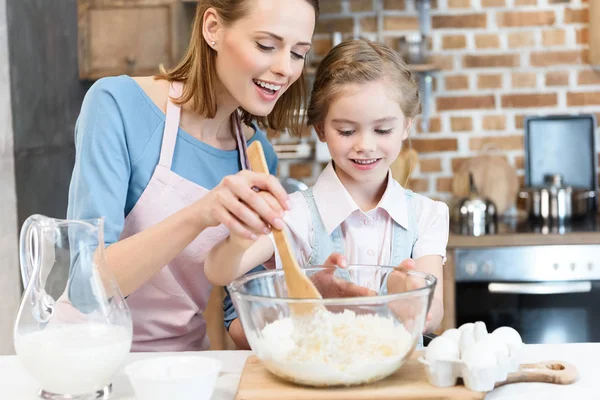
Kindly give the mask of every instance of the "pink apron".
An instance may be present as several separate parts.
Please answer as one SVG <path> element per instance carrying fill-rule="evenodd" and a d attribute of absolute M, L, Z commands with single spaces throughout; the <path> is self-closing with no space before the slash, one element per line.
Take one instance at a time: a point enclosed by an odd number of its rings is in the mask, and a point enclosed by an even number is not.
<path fill-rule="evenodd" d="M 222 224 L 205 230 L 166 266 L 126 299 L 131 310 L 133 321 L 133 340 L 132 351 L 193 351 L 209 349 L 209 342 L 206 333 L 206 323 L 203 316 L 212 286 L 205 277 L 203 266 L 206 254 L 217 242 L 228 236 L 229 232 Z M 178 132 L 181 108 L 168 100 L 165 124 L 159 162 L 148 185 L 126 219 L 120 239 L 126 238 L 151 227 L 204 196 L 210 191 L 170 171 Z M 246 143 L 242 133 L 240 120 L 237 112 L 232 115 L 235 125 L 241 165 L 247 169 L 246 154 Z M 170 98 L 180 98 L 184 84 L 180 82 L 173 82 L 170 89 Z"/>

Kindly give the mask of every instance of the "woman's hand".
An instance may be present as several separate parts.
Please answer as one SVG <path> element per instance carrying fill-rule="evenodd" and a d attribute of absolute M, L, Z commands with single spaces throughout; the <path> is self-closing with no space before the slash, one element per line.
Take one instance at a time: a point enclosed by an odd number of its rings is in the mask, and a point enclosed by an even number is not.
<path fill-rule="evenodd" d="M 290 209 L 289 197 L 277 178 L 270 175 L 245 170 L 233 175 L 227 176 L 208 194 L 198 201 L 200 219 L 204 227 L 216 226 L 222 223 L 229 229 L 232 235 L 242 237 L 254 241 L 261 235 L 270 233 L 270 226 L 280 229 L 284 229 L 283 212 Z M 262 193 L 256 192 L 255 188 L 264 192 Z"/>

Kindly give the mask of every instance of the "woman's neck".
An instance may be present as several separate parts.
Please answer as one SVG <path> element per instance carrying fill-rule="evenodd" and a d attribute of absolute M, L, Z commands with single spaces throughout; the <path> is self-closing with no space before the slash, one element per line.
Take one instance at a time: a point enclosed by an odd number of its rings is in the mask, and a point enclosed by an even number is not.
<path fill-rule="evenodd" d="M 192 136 L 214 147 L 227 150 L 235 148 L 235 134 L 232 128 L 230 121 L 231 114 L 240 106 L 227 91 L 221 85 L 217 85 L 217 112 L 213 118 L 207 118 L 195 112 L 191 101 L 183 105 L 181 114 L 180 123 L 181 127 Z"/>
<path fill-rule="evenodd" d="M 388 178 L 386 174 L 385 179 L 374 182 L 356 182 L 333 164 L 334 169 L 341 182 L 355 202 L 364 213 L 376 208 L 386 191 Z"/>

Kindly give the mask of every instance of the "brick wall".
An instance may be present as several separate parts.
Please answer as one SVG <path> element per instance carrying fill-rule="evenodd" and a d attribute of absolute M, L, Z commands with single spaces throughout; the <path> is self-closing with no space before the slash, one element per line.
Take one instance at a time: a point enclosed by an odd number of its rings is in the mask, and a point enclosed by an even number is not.
<path fill-rule="evenodd" d="M 411 183 L 413 189 L 435 198 L 451 200 L 451 177 L 464 158 L 478 154 L 485 145 L 492 144 L 503 152 L 523 177 L 523 117 L 529 115 L 593 112 L 600 116 L 600 72 L 594 72 L 588 64 L 588 0 L 573 0 L 567 3 L 548 0 L 434 0 L 432 4 L 431 52 L 441 69 L 434 77 L 434 95 L 431 100 L 432 114 L 429 132 L 414 131 L 411 144 L 419 152 L 421 161 Z M 314 42 L 315 59 L 322 57 L 331 46 L 331 31 L 342 31 L 347 38 L 356 34 L 376 41 L 378 25 L 383 27 L 384 42 L 398 49 L 398 37 L 419 29 L 414 0 L 384 0 L 383 20 L 378 22 L 376 10 L 379 0 L 321 0 L 322 12 Z"/>

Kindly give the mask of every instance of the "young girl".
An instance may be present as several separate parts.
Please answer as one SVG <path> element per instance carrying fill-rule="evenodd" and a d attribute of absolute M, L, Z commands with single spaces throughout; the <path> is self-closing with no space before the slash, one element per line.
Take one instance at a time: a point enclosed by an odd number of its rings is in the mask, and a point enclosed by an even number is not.
<path fill-rule="evenodd" d="M 346 255 L 338 264 L 398 265 L 405 259 L 414 258 L 414 265 L 409 262 L 403 264 L 434 275 L 441 281 L 449 229 L 448 208 L 444 203 L 431 200 L 404 188 L 392 178 L 389 167 L 399 154 L 414 119 L 420 111 L 418 87 L 406 65 L 396 52 L 381 44 L 362 40 L 345 41 L 331 50 L 319 66 L 308 111 L 309 124 L 313 125 L 321 141 L 326 142 L 333 161 L 327 166 L 311 189 L 291 195 L 292 207 L 285 217 L 286 229 L 300 265 L 322 265 L 334 251 Z M 273 241 L 266 234 L 253 241 L 233 234 L 212 248 L 205 264 L 205 274 L 212 283 L 223 285 L 274 256 L 275 250 Z M 425 331 L 432 331 L 440 324 L 443 315 L 442 284 L 437 286 Z"/>

